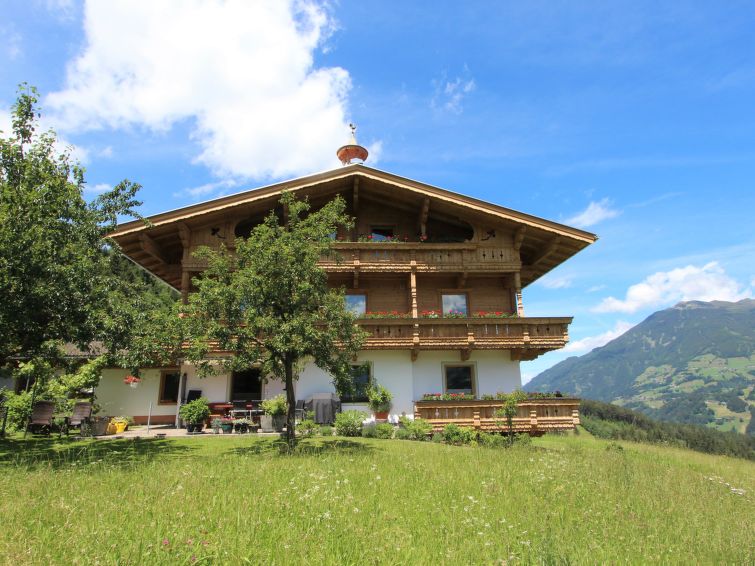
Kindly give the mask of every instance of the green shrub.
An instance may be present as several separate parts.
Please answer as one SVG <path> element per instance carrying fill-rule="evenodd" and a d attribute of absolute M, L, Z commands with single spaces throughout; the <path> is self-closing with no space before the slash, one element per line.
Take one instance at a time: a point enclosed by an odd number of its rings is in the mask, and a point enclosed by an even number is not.
<path fill-rule="evenodd" d="M 364 420 L 366 416 L 364 412 L 353 410 L 338 413 L 336 416 L 335 423 L 335 428 L 338 435 L 350 437 L 355 437 L 361 435 Z"/>
<path fill-rule="evenodd" d="M 475 430 L 469 427 L 461 427 L 452 423 L 446 424 L 441 434 L 445 442 L 451 444 L 459 445 L 466 444 L 470 444 L 477 439 Z"/>
<path fill-rule="evenodd" d="M 333 434 L 333 427 L 329 425 L 321 425 L 319 430 L 319 434 L 323 436 L 332 436 Z"/>
<path fill-rule="evenodd" d="M 432 434 L 431 442 L 435 443 L 439 443 L 443 442 L 443 437 L 441 433 L 436 433 Z"/>
<path fill-rule="evenodd" d="M 361 433 L 364 438 L 376 438 L 377 436 L 376 426 L 373 422 L 369 424 L 365 425 L 362 429 Z"/>
<path fill-rule="evenodd" d="M 478 436 L 478 441 L 481 446 L 492 448 L 501 448 L 505 447 L 509 444 L 508 439 L 500 434 L 480 432 Z"/>
<path fill-rule="evenodd" d="M 406 428 L 399 428 L 395 430 L 394 437 L 395 439 L 404 440 L 409 440 L 410 438 L 410 434 Z"/>
<path fill-rule="evenodd" d="M 523 433 L 519 434 L 515 434 L 513 438 L 513 444 L 516 446 L 529 446 L 532 444 L 532 440 L 531 436 L 527 433 Z"/>
<path fill-rule="evenodd" d="M 375 426 L 375 433 L 377 438 L 382 439 L 389 439 L 393 437 L 394 430 L 394 426 L 388 423 L 380 423 Z"/>
<path fill-rule="evenodd" d="M 315 435 L 318 431 L 319 427 L 313 420 L 307 419 L 301 421 L 296 428 L 299 433 L 304 437 L 311 437 Z"/>
<path fill-rule="evenodd" d="M 432 425 L 424 419 L 417 418 L 413 420 L 407 420 L 404 425 L 409 434 L 409 439 L 417 441 L 424 441 L 428 439 L 428 437 L 432 431 Z"/>
<path fill-rule="evenodd" d="M 26 391 L 15 394 L 11 392 L 7 393 L 5 403 L 8 410 L 7 419 L 7 428 L 18 430 L 22 430 L 25 426 L 31 413 L 31 392 Z"/>
<path fill-rule="evenodd" d="M 179 417 L 189 424 L 199 424 L 205 421 L 210 415 L 210 411 L 207 398 L 201 397 L 181 406 L 179 410 Z"/>
<path fill-rule="evenodd" d="M 261 406 L 265 414 L 272 416 L 286 415 L 288 408 L 286 398 L 282 393 L 272 398 L 261 401 Z"/>

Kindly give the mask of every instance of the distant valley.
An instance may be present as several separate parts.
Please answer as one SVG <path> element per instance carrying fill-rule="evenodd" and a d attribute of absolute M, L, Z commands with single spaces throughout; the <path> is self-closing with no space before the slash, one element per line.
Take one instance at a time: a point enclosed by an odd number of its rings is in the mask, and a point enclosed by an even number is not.
<path fill-rule="evenodd" d="M 691 301 L 657 312 L 613 341 L 582 356 L 569 358 L 540 374 L 524 387 L 531 391 L 547 391 L 558 390 L 593 399 L 610 402 L 640 411 L 654 418 L 685 423 L 702 424 L 721 430 L 732 430 L 755 435 L 755 300 L 746 299 L 735 303 L 716 301 L 711 302 Z"/>

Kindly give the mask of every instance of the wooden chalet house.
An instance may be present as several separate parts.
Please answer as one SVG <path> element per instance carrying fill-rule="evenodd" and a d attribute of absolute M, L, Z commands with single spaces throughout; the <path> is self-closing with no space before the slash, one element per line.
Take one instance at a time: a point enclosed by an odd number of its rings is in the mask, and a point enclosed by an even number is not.
<path fill-rule="evenodd" d="M 192 278 L 203 270 L 204 264 L 192 254 L 200 246 L 234 248 L 235 238 L 244 237 L 272 210 L 278 208 L 283 189 L 309 199 L 315 210 L 339 194 L 347 201 L 349 213 L 356 219 L 354 229 L 334 234 L 340 262 L 324 256 L 321 262 L 333 286 L 345 287 L 347 304 L 369 335 L 354 365 L 355 394 L 341 396 L 344 408 L 366 409 L 365 387 L 373 379 L 394 393 L 391 417 L 419 415 L 439 425 L 451 421 L 489 429 L 496 404 L 489 398 L 499 392 L 509 392 L 521 386 L 519 362 L 565 346 L 571 317 L 527 317 L 522 291 L 528 285 L 596 240 L 594 234 L 352 162 L 353 157 L 366 158 L 367 151 L 354 143 L 338 150 L 344 167 L 151 216 L 149 228 L 139 220 L 123 224 L 112 235 L 128 257 L 181 292 L 184 299 L 193 291 Z M 192 390 L 217 403 L 268 398 L 281 392 L 281 382 L 261 380 L 258 369 L 200 379 L 190 364 L 177 367 L 143 370 L 141 386 L 133 390 L 123 383 L 124 372 L 106 376 L 98 389 L 98 400 L 107 414 L 125 414 L 143 422 L 152 403 L 152 422 L 174 422 L 179 400 Z M 542 427 L 572 427 L 577 417 L 577 400 L 556 399 L 527 402 L 520 409 L 520 428 L 530 430 L 534 420 Z M 311 363 L 297 381 L 297 399 L 334 391 L 330 377 Z M 426 401 L 426 394 L 464 393 L 480 401 Z"/>

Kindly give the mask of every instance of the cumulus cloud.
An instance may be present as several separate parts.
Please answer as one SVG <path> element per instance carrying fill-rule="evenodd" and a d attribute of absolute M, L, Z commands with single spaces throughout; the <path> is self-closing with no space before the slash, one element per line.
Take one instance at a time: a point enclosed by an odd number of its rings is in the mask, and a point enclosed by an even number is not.
<path fill-rule="evenodd" d="M 603 333 L 578 340 L 569 342 L 564 348 L 564 352 L 578 353 L 591 351 L 595 348 L 603 346 L 623 334 L 635 325 L 625 321 L 617 321 L 614 328 Z"/>
<path fill-rule="evenodd" d="M 464 70 L 464 77 L 458 76 L 451 80 L 448 80 L 445 74 L 441 80 L 434 81 L 435 87 L 435 93 L 430 106 L 436 109 L 440 109 L 457 114 L 460 114 L 463 110 L 463 101 L 469 94 L 475 90 L 476 86 L 474 79 L 469 77 L 469 70 L 465 65 Z"/>
<path fill-rule="evenodd" d="M 566 224 L 572 225 L 581 228 L 586 228 L 597 224 L 605 220 L 618 216 L 621 212 L 612 208 L 609 199 L 605 198 L 597 202 L 590 202 L 586 209 L 578 214 L 566 220 Z"/>
<path fill-rule="evenodd" d="M 615 312 L 634 313 L 641 309 L 670 305 L 680 301 L 698 300 L 705 301 L 719 300 L 728 301 L 736 301 L 752 296 L 752 288 L 744 289 L 740 283 L 726 274 L 724 269 L 716 262 L 711 262 L 700 267 L 692 265 L 650 275 L 641 282 L 629 287 L 623 300 L 612 297 L 605 298 L 593 311 L 598 312 Z"/>
<path fill-rule="evenodd" d="M 68 65 L 65 88 L 49 95 L 45 106 L 53 110 L 61 130 L 75 132 L 106 128 L 143 127 L 155 132 L 168 132 L 178 121 L 193 125 L 192 137 L 201 149 L 194 159 L 222 177 L 263 178 L 296 175 L 337 166 L 334 150 L 348 140 L 347 99 L 351 84 L 348 71 L 338 67 L 315 67 L 314 55 L 336 27 L 326 8 L 311 1 L 250 2 L 239 0 L 224 2 L 202 2 L 195 0 L 148 2 L 114 1 L 87 3 L 84 10 L 85 45 L 82 52 Z"/>
<path fill-rule="evenodd" d="M 89 151 L 84 147 L 75 145 L 56 133 L 56 141 L 53 147 L 56 154 L 69 153 L 73 161 L 85 164 L 89 161 Z M 7 138 L 13 137 L 12 120 L 12 114 L 10 109 L 0 108 L 0 135 Z M 53 129 L 48 116 L 42 115 L 39 120 L 35 133 L 35 137 L 41 134 Z"/>
<path fill-rule="evenodd" d="M 98 195 L 113 189 L 112 185 L 105 183 L 99 183 L 92 186 L 88 185 L 84 187 L 84 192 L 91 194 Z"/>

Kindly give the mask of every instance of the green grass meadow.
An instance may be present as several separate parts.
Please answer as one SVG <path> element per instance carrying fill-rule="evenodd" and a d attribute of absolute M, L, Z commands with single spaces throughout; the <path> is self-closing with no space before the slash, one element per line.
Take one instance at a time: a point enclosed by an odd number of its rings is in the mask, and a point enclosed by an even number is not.
<path fill-rule="evenodd" d="M 545 437 L 528 446 L 501 449 L 461 447 L 397 440 L 318 438 L 304 441 L 293 455 L 282 455 L 274 441 L 240 436 L 144 440 L 72 441 L 52 439 L 0 440 L 0 562 L 7 564 L 586 564 L 608 563 L 743 564 L 755 562 L 755 463 L 660 446 L 600 441 L 585 434 Z"/>

